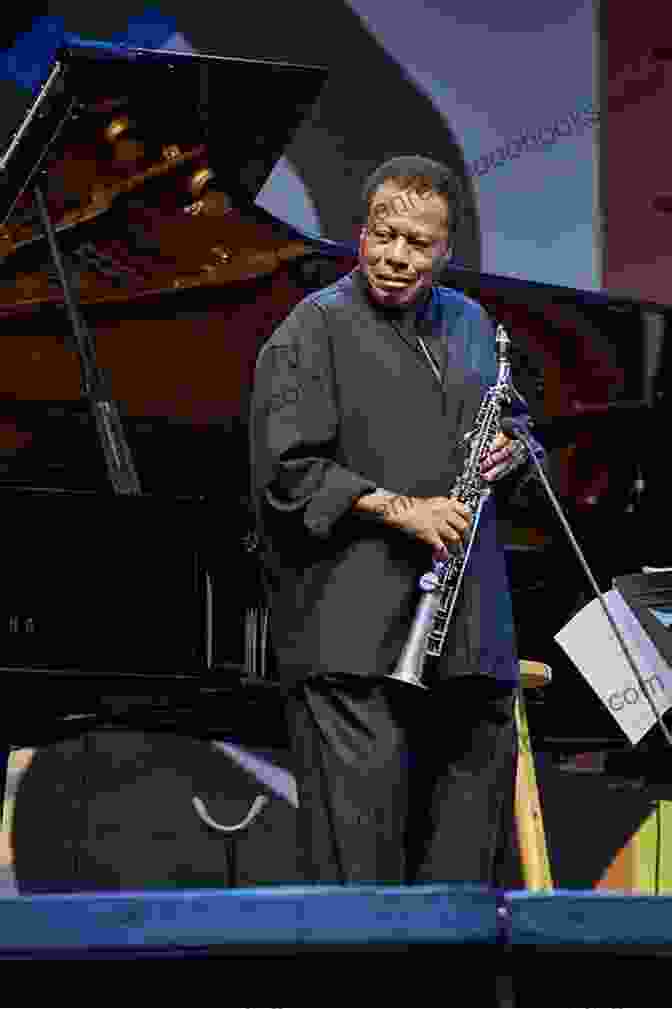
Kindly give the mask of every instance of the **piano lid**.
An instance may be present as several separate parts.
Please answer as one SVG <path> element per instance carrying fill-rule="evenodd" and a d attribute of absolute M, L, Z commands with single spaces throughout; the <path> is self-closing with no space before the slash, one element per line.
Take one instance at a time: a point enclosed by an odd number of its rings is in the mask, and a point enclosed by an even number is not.
<path fill-rule="evenodd" d="M 68 228 L 107 210 L 107 198 L 121 190 L 127 193 L 151 178 L 191 165 L 217 179 L 217 188 L 225 190 L 239 206 L 254 200 L 323 86 L 327 75 L 325 68 L 270 61 L 131 48 L 68 36 L 57 56 L 46 81 L 12 137 L 0 161 L 0 222 L 6 225 L 13 210 L 15 219 L 0 237 L 0 257 L 41 235 L 28 191 L 40 168 L 57 167 L 56 178 L 48 181 L 48 200 L 55 222 Z M 86 192 L 65 168 L 72 152 L 79 163 L 85 147 L 103 140 L 107 156 L 102 164 L 94 155 Z"/>

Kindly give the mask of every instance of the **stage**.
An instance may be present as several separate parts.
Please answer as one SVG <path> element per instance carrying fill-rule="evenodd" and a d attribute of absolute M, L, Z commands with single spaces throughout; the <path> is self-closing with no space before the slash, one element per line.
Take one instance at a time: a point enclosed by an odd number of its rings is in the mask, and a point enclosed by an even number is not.
<path fill-rule="evenodd" d="M 271 975 L 260 967 L 272 967 L 273 999 L 321 1005 L 336 999 L 347 1004 L 376 997 L 386 1004 L 473 1005 L 578 1005 L 670 1005 L 663 974 L 672 948 L 672 898 L 571 891 L 543 893 L 497 892 L 475 887 L 276 887 L 254 889 L 114 892 L 8 897 L 0 901 L 0 959 L 66 959 L 225 958 L 228 979 L 246 984 L 245 1000 L 254 1000 L 251 990 L 266 991 Z M 308 976 L 329 988 L 301 989 Z M 371 963 L 361 958 L 370 952 L 379 954 Z"/>

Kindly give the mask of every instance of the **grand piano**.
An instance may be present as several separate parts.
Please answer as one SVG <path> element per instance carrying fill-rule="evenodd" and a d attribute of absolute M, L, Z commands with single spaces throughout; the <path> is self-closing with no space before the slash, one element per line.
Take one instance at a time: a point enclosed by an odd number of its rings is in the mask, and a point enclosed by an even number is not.
<path fill-rule="evenodd" d="M 140 725 L 268 744 L 284 735 L 276 692 L 255 654 L 257 631 L 249 633 L 250 617 L 261 610 L 248 499 L 247 405 L 256 352 L 299 298 L 352 268 L 352 248 L 304 235 L 253 204 L 255 197 L 326 80 L 323 68 L 142 50 L 71 40 L 59 51 L 47 81 L 7 146 L 0 178 L 0 324 L 3 363 L 0 380 L 0 488 L 7 539 L 0 619 L 0 661 L 7 691 L 1 739 L 12 745 L 35 745 L 98 724 Z M 129 460 L 127 485 L 110 470 L 110 446 L 101 435 L 96 398 L 106 400 L 118 417 L 117 442 Z M 38 182 L 86 336 L 79 340 L 34 188 Z"/>
<path fill-rule="evenodd" d="M 38 746 L 102 726 L 163 731 L 254 746 L 286 745 L 285 732 L 264 610 L 248 496 L 247 410 L 254 363 L 260 347 L 296 302 L 354 267 L 356 247 L 308 235 L 255 205 L 255 198 L 326 80 L 323 68 L 133 49 L 71 39 L 61 49 L 48 81 L 7 147 L 0 180 L 0 489 L 4 530 L 0 623 L 0 668 L 6 689 L 0 738 L 6 746 Z M 659 359 L 652 368 L 644 343 L 652 318 L 664 333 L 668 308 L 449 267 L 443 280 L 479 300 L 512 332 L 516 381 L 537 415 L 542 439 L 552 451 L 556 486 L 605 589 L 613 577 L 658 561 L 640 535 L 642 500 L 632 498 L 637 472 L 644 467 L 652 500 L 656 471 L 645 445 L 655 410 L 664 400 Z M 555 682 L 529 713 L 537 746 L 565 751 L 623 745 L 619 732 L 551 638 L 586 598 L 580 570 L 541 495 L 531 488 L 522 505 L 503 514 L 521 655 L 551 663 Z M 90 383 L 91 354 L 102 384 L 96 393 L 114 407 L 133 478 L 126 488 L 115 485 Z M 76 304 L 87 327 L 89 358 L 83 358 L 34 188 L 39 185 Z"/>

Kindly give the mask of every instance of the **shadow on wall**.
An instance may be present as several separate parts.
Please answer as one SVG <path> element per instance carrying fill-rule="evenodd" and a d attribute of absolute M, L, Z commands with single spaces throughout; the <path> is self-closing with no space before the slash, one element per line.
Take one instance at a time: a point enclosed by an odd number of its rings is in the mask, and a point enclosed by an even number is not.
<path fill-rule="evenodd" d="M 459 143 L 449 125 L 427 95 L 408 77 L 403 67 L 378 42 L 344 0 L 322 0 L 318 8 L 307 0 L 288 0 L 283 5 L 251 4 L 236 7 L 234 18 L 226 5 L 178 6 L 174 0 L 161 3 L 161 15 L 174 19 L 179 30 L 197 50 L 224 56 L 276 59 L 289 62 L 324 65 L 329 69 L 329 80 L 310 118 L 301 126 L 285 154 L 303 183 L 319 217 L 323 236 L 348 243 L 357 238 L 360 224 L 360 190 L 365 179 L 384 159 L 403 154 L 421 154 L 449 164 L 463 182 L 465 193 L 465 214 L 454 244 L 455 262 L 479 271 L 481 266 L 481 235 L 476 193 Z M 58 4 L 66 30 L 87 38 L 109 39 L 125 30 L 130 17 L 137 18 L 137 8 L 121 1 L 112 7 Z M 226 108 L 221 109 L 221 129 L 226 132 Z M 14 105 L 4 93 L 10 90 L 3 80 L 0 95 Z"/>

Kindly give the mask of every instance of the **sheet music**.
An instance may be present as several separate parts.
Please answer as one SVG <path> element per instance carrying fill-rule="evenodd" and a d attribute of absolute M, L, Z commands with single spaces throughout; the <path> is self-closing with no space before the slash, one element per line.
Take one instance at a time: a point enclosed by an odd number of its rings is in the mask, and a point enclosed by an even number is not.
<path fill-rule="evenodd" d="M 606 617 L 598 599 L 594 599 L 568 622 L 555 638 L 622 729 L 633 745 L 637 744 L 656 722 L 656 718 Z M 648 688 L 658 712 L 662 715 L 672 706 L 672 670 L 659 653 L 653 642 L 617 589 L 613 589 L 604 594 L 604 600 L 632 654 L 641 676 Z"/>

